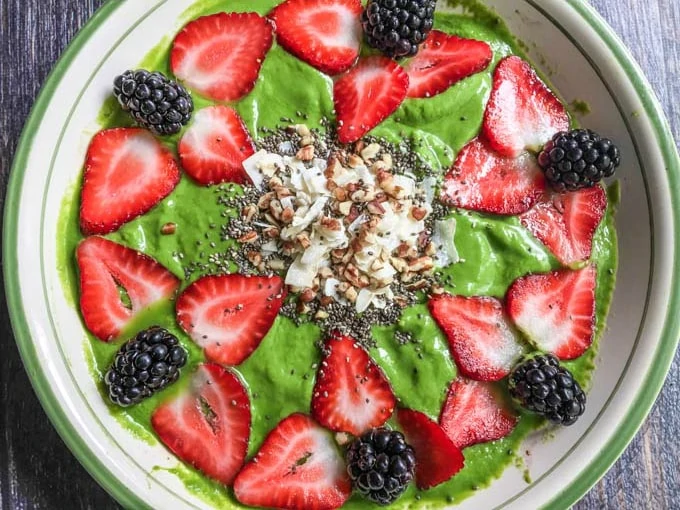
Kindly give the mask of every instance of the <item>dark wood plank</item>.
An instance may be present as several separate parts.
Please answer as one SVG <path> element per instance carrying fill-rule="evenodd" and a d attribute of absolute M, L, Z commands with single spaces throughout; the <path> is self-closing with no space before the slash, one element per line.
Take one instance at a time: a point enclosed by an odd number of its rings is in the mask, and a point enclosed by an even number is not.
<path fill-rule="evenodd" d="M 111 509 L 119 507 L 87 474 L 68 451 L 48 421 L 31 388 L 14 344 L 3 294 L 0 299 L 0 404 L 0 508 L 4 510 L 82 508 Z M 0 179 L 0 207 L 3 203 L 13 153 L 24 121 L 41 85 L 66 44 L 104 0 L 0 0 Z M 680 415 L 677 411 L 677 403 L 680 399 L 680 359 L 676 357 L 671 374 L 649 419 L 626 452 L 607 475 L 576 507 L 580 510 L 619 508 L 626 509 L 651 508 L 666 509 L 675 508 L 680 497 L 680 445 L 677 438 L 680 433 Z M 680 2 L 665 0 L 591 0 L 593 4 L 611 24 L 629 46 L 653 84 L 671 121 L 676 139 L 680 137 Z"/>

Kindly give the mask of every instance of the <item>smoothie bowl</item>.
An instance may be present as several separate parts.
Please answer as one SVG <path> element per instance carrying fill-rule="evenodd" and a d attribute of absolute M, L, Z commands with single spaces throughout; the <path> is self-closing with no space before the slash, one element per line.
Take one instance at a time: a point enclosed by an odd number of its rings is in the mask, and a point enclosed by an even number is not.
<path fill-rule="evenodd" d="M 618 456 L 642 422 L 661 385 L 677 343 L 675 279 L 677 154 L 657 105 L 635 65 L 598 17 L 580 2 L 453 2 L 449 3 L 333 0 L 112 2 L 103 7 L 60 61 L 36 106 L 18 152 L 6 209 L 5 251 L 8 296 L 19 347 L 36 390 L 61 435 L 92 475 L 126 507 L 323 508 L 567 507 L 584 494 Z"/>

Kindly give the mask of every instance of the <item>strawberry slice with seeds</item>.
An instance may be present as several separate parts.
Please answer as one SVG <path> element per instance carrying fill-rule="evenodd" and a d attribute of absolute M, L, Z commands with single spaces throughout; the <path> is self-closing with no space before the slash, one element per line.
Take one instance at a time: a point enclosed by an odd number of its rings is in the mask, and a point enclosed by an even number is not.
<path fill-rule="evenodd" d="M 486 108 L 483 126 L 483 132 L 493 148 L 501 155 L 509 157 L 517 157 L 526 149 L 537 151 L 559 131 L 569 131 L 570 121 L 566 110 L 561 102 L 538 76 L 530 64 L 516 56 L 510 56 L 501 61 L 495 70 L 490 98 Z"/>
<path fill-rule="evenodd" d="M 100 340 L 107 342 L 117 337 L 125 326 L 141 311 L 157 301 L 171 298 L 179 286 L 179 279 L 152 258 L 134 250 L 100 237 L 89 237 L 80 243 L 76 251 L 76 259 L 79 271 L 80 307 L 86 327 Z M 129 304 L 123 303 L 119 289 L 123 288 L 129 300 Z"/>
<path fill-rule="evenodd" d="M 265 57 L 271 46 L 273 38 L 271 24 L 264 18 L 255 13 L 219 13 L 199 18 L 186 25 L 175 38 L 171 49 L 170 62 L 172 72 L 191 88 L 211 99 L 219 101 L 234 101 L 243 97 L 253 89 Z"/>
<path fill-rule="evenodd" d="M 362 6 L 360 0 L 286 0 L 271 11 L 269 18 L 275 23 L 277 41 L 289 52 L 319 70 L 331 75 L 342 73 L 351 67 L 359 56 L 362 32 L 360 21 Z"/>
<path fill-rule="evenodd" d="M 392 414 L 396 403 L 395 397 L 385 376 L 366 351 L 355 342 L 352 338 L 335 334 L 326 343 L 327 354 L 318 371 L 312 397 L 311 407 L 314 418 L 323 426 L 333 431 L 350 433 L 357 436 L 371 428 L 380 426 L 386 422 Z"/>
<path fill-rule="evenodd" d="M 516 158 L 509 158 L 500 155 L 490 148 L 487 142 L 481 138 L 475 138 L 462 149 L 452 167 L 445 177 L 440 200 L 451 206 L 500 215 L 517 215 L 527 211 L 540 200 L 546 190 L 545 177 L 539 166 L 535 157 L 527 152 L 522 153 Z"/>
<path fill-rule="evenodd" d="M 596 230 L 605 214 L 607 206 L 607 198 L 605 190 L 599 185 L 594 187 L 562 194 L 553 193 L 549 194 L 533 208 L 520 216 L 521 223 L 537 238 L 546 245 L 560 262 L 565 265 L 572 266 L 586 261 L 591 257 L 593 238 Z"/>
<path fill-rule="evenodd" d="M 180 171 L 172 154 L 156 140 L 150 132 L 139 128 L 116 128 L 101 131 L 94 136 L 87 151 L 81 195 L 80 224 L 82 232 L 87 235 L 96 234 L 105 234 L 115 231 L 123 224 L 147 212 L 165 197 L 171 193 L 180 180 Z"/>
<path fill-rule="evenodd" d="M 579 270 L 560 270 L 545 274 L 535 274 L 519 278 L 509 288 L 506 299 L 508 313 L 519 329 L 541 350 L 552 353 L 561 359 L 567 360 L 579 357 L 589 348 L 593 340 L 595 321 L 595 292 L 597 271 L 592 265 Z"/>
<path fill-rule="evenodd" d="M 416 458 L 416 480 L 418 488 L 422 490 L 429 489 L 447 481 L 464 467 L 464 458 L 461 451 L 446 434 L 440 426 L 424 414 L 420 412 L 408 409 L 399 409 L 397 413 L 397 419 L 403 431 L 408 444 L 413 447 Z"/>
<path fill-rule="evenodd" d="M 511 433 L 517 423 L 518 419 L 506 404 L 498 389 L 494 387 L 492 383 L 470 380 L 461 376 L 452 382 L 446 400 L 441 412 L 439 422 L 442 428 L 455 445 L 460 449 L 477 444 L 501 439 Z"/>
<path fill-rule="evenodd" d="M 469 378 L 484 381 L 497 381 L 508 375 L 514 365 L 524 352 L 518 334 L 506 316 L 503 305 L 498 299 L 487 297 L 467 297 L 442 294 L 431 298 L 428 305 L 435 320 L 447 336 L 451 352 L 460 371 Z"/>
<path fill-rule="evenodd" d="M 251 415 L 249 398 L 243 385 L 232 372 L 214 363 L 207 363 L 199 366 L 188 389 L 172 400 L 161 404 L 152 414 L 151 423 L 154 430 L 164 444 L 178 457 L 201 471 L 207 476 L 226 485 L 231 485 L 236 475 L 243 465 L 246 457 L 251 427 Z"/>
<path fill-rule="evenodd" d="M 316 423 L 312 418 L 297 412 L 284 419 L 270 432 L 256 456 L 247 464 L 238 475 L 234 483 L 234 493 L 240 503 L 251 506 L 296 510 L 331 510 L 341 507 L 351 495 L 351 483 L 347 474 L 343 458 L 337 447 L 331 434 Z"/>
<path fill-rule="evenodd" d="M 251 138 L 241 118 L 235 110 L 227 106 L 218 106 L 203 108 L 196 113 L 192 124 L 183 136 L 178 146 L 178 150 L 182 166 L 191 177 L 202 185 L 210 185 L 223 182 L 233 182 L 242 184 L 250 181 L 242 166 L 242 162 L 254 153 L 254 146 Z"/>
<path fill-rule="evenodd" d="M 405 99 L 408 88 L 409 80 L 405 70 L 393 60 L 386 57 L 373 56 L 361 59 L 355 67 L 336 81 L 334 87 L 334 101 L 338 125 L 338 137 L 341 143 L 348 143 L 356 141 L 394 112 Z"/>
<path fill-rule="evenodd" d="M 425 98 L 434 96 L 443 92 L 460 80 L 482 71 L 487 68 L 493 57 L 493 52 L 489 45 L 485 42 L 469 39 L 465 39 L 436 30 L 432 30 L 425 41 L 421 45 L 417 55 L 406 64 L 405 69 L 409 77 L 410 83 L 408 91 L 408 98 Z"/>
<path fill-rule="evenodd" d="M 226 365 L 237 365 L 243 362 L 258 346 L 272 326 L 285 297 L 285 291 L 282 280 L 278 276 L 270 277 L 253 277 L 235 274 L 216 276 L 206 276 L 189 285 L 177 299 L 176 308 L 177 321 L 196 343 L 205 349 L 206 356 L 209 360 Z"/>

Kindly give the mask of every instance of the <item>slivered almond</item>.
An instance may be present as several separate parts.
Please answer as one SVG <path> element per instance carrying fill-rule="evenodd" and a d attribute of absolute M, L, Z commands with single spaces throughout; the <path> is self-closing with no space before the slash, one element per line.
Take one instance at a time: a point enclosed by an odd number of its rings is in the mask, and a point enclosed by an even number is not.
<path fill-rule="evenodd" d="M 259 237 L 258 233 L 254 231 L 251 231 L 244 234 L 238 238 L 238 242 L 245 244 L 256 242 Z"/>
<path fill-rule="evenodd" d="M 314 145 L 308 145 L 301 148 L 296 154 L 296 158 L 302 161 L 310 161 L 314 158 L 315 150 Z"/>

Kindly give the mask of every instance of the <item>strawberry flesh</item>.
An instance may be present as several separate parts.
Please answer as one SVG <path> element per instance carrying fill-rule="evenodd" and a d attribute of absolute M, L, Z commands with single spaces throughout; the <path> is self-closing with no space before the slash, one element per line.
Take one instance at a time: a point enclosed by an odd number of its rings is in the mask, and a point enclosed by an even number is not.
<path fill-rule="evenodd" d="M 562 360 L 574 359 L 582 355 L 590 346 L 593 340 L 595 320 L 595 292 L 597 271 L 592 265 L 576 271 L 566 269 L 544 274 L 529 275 L 518 279 L 510 287 L 506 297 L 508 313 L 519 329 L 541 350 L 552 353 Z"/>
<path fill-rule="evenodd" d="M 442 428 L 457 447 L 461 449 L 477 444 L 501 439 L 511 433 L 517 423 L 518 419 L 505 403 L 492 383 L 470 380 L 461 376 L 451 384 L 446 401 L 442 409 L 439 422 Z"/>
<path fill-rule="evenodd" d="M 521 223 L 525 227 L 548 248 L 562 264 L 572 266 L 586 261 L 591 257 L 593 238 L 596 230 L 605 214 L 607 206 L 607 194 L 601 186 L 594 187 L 562 194 L 552 193 L 548 194 L 533 208 L 520 216 Z"/>
<path fill-rule="evenodd" d="M 273 30 L 271 24 L 264 18 L 255 13 L 218 13 L 199 18 L 186 25 L 177 35 L 171 48 L 170 63 L 172 72 L 190 87 L 208 98 L 218 101 L 234 101 L 243 97 L 253 89 L 265 57 L 271 46 L 273 38 Z"/>
<path fill-rule="evenodd" d="M 239 473 L 234 483 L 234 493 L 239 502 L 246 505 L 271 508 L 295 510 L 331 510 L 341 507 L 351 495 L 351 483 L 346 471 L 344 461 L 331 434 L 320 426 L 311 418 L 303 414 L 295 413 L 282 420 L 266 438 L 258 453 Z"/>
<path fill-rule="evenodd" d="M 434 96 L 443 92 L 462 79 L 482 71 L 487 68 L 493 57 L 493 53 L 489 45 L 485 42 L 469 39 L 465 39 L 436 30 L 432 30 L 414 58 L 406 64 L 405 69 L 409 77 L 410 82 L 408 92 L 408 98 L 425 98 Z"/>
<path fill-rule="evenodd" d="M 178 150 L 182 167 L 194 180 L 203 185 L 210 185 L 223 182 L 232 182 L 242 184 L 250 181 L 242 166 L 242 162 L 254 153 L 254 144 L 241 118 L 235 110 L 227 106 L 218 105 L 202 109 L 196 113 L 192 125 L 184 134 L 178 146 Z"/>
<path fill-rule="evenodd" d="M 81 195 L 80 224 L 82 232 L 87 235 L 98 234 L 105 234 L 115 231 L 123 224 L 147 212 L 170 193 L 180 181 L 180 171 L 172 154 L 156 140 L 150 132 L 139 128 L 115 128 L 101 131 L 94 136 L 87 151 Z"/>
<path fill-rule="evenodd" d="M 491 94 L 485 113 L 482 131 L 493 149 L 503 156 L 516 157 L 526 150 L 539 151 L 557 132 L 569 130 L 570 123 L 568 115 L 563 105 L 543 81 L 538 76 L 530 64 L 516 56 L 510 56 L 501 61 L 495 70 Z"/>
<path fill-rule="evenodd" d="M 89 237 L 80 243 L 76 251 L 76 258 L 79 270 L 80 308 L 86 327 L 100 340 L 107 342 L 119 336 L 122 329 L 141 311 L 157 301 L 172 297 L 179 286 L 179 279 L 153 259 L 139 252 L 100 237 Z M 131 304 L 127 307 L 120 298 L 119 287 L 125 288 Z"/>
<path fill-rule="evenodd" d="M 393 60 L 386 57 L 373 56 L 360 59 L 357 65 L 337 80 L 334 86 L 334 101 L 338 124 L 338 138 L 341 143 L 355 142 L 393 113 L 405 99 L 409 82 L 408 76 L 402 67 Z"/>
<path fill-rule="evenodd" d="M 356 61 L 359 55 L 362 33 L 359 19 L 362 11 L 362 6 L 360 0 L 286 0 L 271 11 L 269 18 L 275 23 L 277 42 L 295 56 L 319 70 L 331 75 L 342 73 L 351 67 Z"/>
<path fill-rule="evenodd" d="M 517 333 L 505 314 L 503 304 L 497 299 L 490 297 L 469 297 L 446 295 L 439 295 L 430 299 L 429 308 L 436 321 L 447 337 L 451 352 L 461 373 L 472 379 L 483 381 L 497 381 L 508 375 L 514 365 L 524 352 Z"/>
<path fill-rule="evenodd" d="M 206 276 L 189 285 L 177 299 L 176 310 L 178 323 L 196 343 L 205 349 L 206 356 L 209 360 L 226 365 L 239 365 L 257 348 L 272 326 L 285 297 L 285 291 L 282 280 L 278 276 L 270 277 L 248 277 L 238 274 L 216 276 Z"/>
<path fill-rule="evenodd" d="M 526 212 L 542 198 L 546 187 L 544 175 L 537 163 L 536 158 L 527 152 L 523 152 L 516 158 L 503 157 L 490 148 L 487 142 L 481 138 L 475 138 L 462 149 L 452 167 L 445 177 L 441 197 L 442 202 L 454 207 L 501 215 L 516 215 Z"/>
<path fill-rule="evenodd" d="M 231 485 L 236 475 L 243 465 L 246 457 L 251 427 L 250 404 L 246 390 L 234 373 L 214 363 L 207 363 L 199 366 L 188 389 L 172 400 L 161 404 L 153 413 L 151 419 L 152 427 L 163 443 L 178 457 L 201 471 L 207 476 L 225 485 Z"/>
<path fill-rule="evenodd" d="M 464 467 L 464 458 L 461 451 L 446 434 L 440 426 L 424 414 L 420 412 L 408 409 L 399 409 L 397 413 L 397 419 L 404 433 L 407 443 L 413 447 L 416 458 L 416 482 L 419 489 L 424 490 L 434 487 L 447 481 Z"/>
<path fill-rule="evenodd" d="M 366 351 L 350 337 L 335 335 L 326 342 L 327 354 L 318 371 L 313 393 L 311 407 L 314 418 L 323 426 L 333 431 L 350 433 L 357 436 L 372 428 L 382 426 L 392 414 L 397 401 L 385 376 Z"/>

